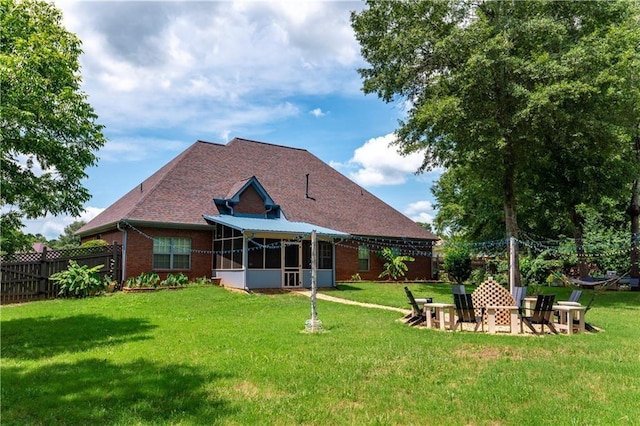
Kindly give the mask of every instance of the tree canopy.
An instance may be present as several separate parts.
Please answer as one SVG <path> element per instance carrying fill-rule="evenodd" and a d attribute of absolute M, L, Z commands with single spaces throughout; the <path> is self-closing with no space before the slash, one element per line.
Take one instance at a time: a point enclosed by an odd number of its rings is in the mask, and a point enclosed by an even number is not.
<path fill-rule="evenodd" d="M 87 177 L 85 169 L 97 163 L 96 151 L 106 142 L 96 116 L 81 88 L 79 57 L 81 50 L 81 41 L 63 27 L 61 14 L 51 3 L 34 0 L 0 0 L 0 86 L 1 90 L 0 117 L 0 175 L 2 188 L 1 197 L 2 205 L 14 212 L 10 218 L 3 215 L 2 238 L 3 249 L 16 246 L 12 240 L 21 225 L 16 216 L 35 218 L 50 214 L 68 214 L 77 216 L 91 196 L 81 181 Z"/>
<path fill-rule="evenodd" d="M 435 189 L 438 205 L 450 221 L 473 217 L 465 226 L 475 236 L 494 232 L 497 221 L 503 225 L 507 237 L 518 236 L 522 207 L 528 220 L 552 221 L 559 216 L 572 220 L 574 228 L 582 222 L 571 210 L 581 203 L 594 204 L 602 194 L 619 193 L 621 188 L 628 188 L 638 172 L 630 157 L 630 130 L 636 117 L 638 97 L 630 96 L 631 58 L 637 58 L 638 26 L 628 25 L 638 17 L 638 5 L 632 2 L 474 1 L 415 0 L 399 2 L 370 1 L 362 12 L 352 14 L 352 24 L 368 67 L 359 70 L 365 93 L 375 93 L 387 102 L 402 101 L 408 104 L 407 116 L 396 130 L 398 146 L 402 153 L 423 152 L 425 157 L 421 171 L 440 164 L 447 170 Z M 485 207 L 492 210 L 478 212 Z"/>

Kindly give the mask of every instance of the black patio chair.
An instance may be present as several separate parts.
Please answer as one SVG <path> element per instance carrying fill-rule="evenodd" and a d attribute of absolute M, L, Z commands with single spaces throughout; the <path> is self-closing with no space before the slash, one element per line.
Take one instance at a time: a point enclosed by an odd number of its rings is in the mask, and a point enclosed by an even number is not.
<path fill-rule="evenodd" d="M 412 309 L 412 312 L 405 317 L 406 323 L 407 323 L 413 326 L 420 324 L 426 321 L 426 317 L 423 310 L 419 306 L 415 298 L 409 288 L 405 286 L 404 289 Z M 433 298 L 426 298 L 426 303 L 431 303 Z"/>
<path fill-rule="evenodd" d="M 558 334 L 558 332 L 551 320 L 553 312 L 553 304 L 555 299 L 555 295 L 538 295 L 536 302 L 536 304 L 531 316 L 520 315 L 521 321 L 531 329 L 534 334 L 540 334 L 544 333 L 544 326 L 546 325 L 554 334 Z M 538 333 L 534 327 L 533 324 L 537 324 L 541 326 L 541 333 Z"/>
<path fill-rule="evenodd" d="M 482 327 L 482 331 L 484 332 L 484 322 L 483 320 L 485 309 L 484 307 L 480 308 L 480 315 L 476 315 L 476 310 L 473 304 L 472 295 L 470 294 L 463 294 L 453 293 L 457 319 L 454 328 L 455 331 L 459 323 L 462 331 L 462 323 L 475 323 L 474 333 L 478 329 L 478 325 Z"/>

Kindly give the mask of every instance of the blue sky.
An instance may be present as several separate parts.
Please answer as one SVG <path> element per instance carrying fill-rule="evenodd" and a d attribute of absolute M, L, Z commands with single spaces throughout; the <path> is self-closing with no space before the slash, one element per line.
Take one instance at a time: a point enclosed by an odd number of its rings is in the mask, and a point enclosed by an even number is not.
<path fill-rule="evenodd" d="M 421 154 L 401 158 L 389 143 L 404 112 L 402 103 L 387 104 L 373 95 L 363 95 L 362 82 L 356 69 L 365 65 L 350 25 L 350 11 L 363 8 L 360 2 L 251 1 L 191 2 L 82 2 L 56 1 L 63 13 L 65 26 L 82 40 L 84 53 L 81 58 L 83 87 L 109 140 L 100 152 L 98 165 L 87 170 L 86 186 L 93 195 L 81 219 L 88 220 L 110 205 L 198 139 L 221 143 L 239 137 L 306 149 L 414 220 L 430 222 L 434 214 L 430 188 L 439 173 L 413 174 L 422 162 Z M 24 231 L 56 238 L 75 217 L 48 217 L 27 222 Z"/>

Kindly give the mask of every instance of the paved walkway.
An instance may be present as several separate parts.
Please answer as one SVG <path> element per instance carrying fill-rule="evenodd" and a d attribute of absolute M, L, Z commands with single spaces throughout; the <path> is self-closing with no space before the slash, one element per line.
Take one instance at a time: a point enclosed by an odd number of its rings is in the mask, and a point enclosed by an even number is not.
<path fill-rule="evenodd" d="M 369 308 L 388 310 L 398 312 L 405 315 L 412 311 L 400 308 L 399 308 L 375 304 L 358 302 L 346 299 L 336 297 L 325 294 L 326 293 L 316 292 L 316 298 L 319 299 L 333 302 L 359 306 Z M 308 297 L 311 297 L 311 291 L 305 291 L 296 291 L 295 293 Z"/>

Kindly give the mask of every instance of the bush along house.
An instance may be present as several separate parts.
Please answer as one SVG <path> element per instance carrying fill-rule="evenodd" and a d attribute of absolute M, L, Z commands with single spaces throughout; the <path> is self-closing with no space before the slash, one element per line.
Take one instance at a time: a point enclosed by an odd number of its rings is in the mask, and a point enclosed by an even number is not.
<path fill-rule="evenodd" d="M 200 141 L 196 142 L 80 229 L 78 233 L 82 240 L 102 239 L 123 245 L 122 281 L 145 272 L 157 272 L 162 279 L 169 273 L 184 273 L 192 279 L 200 277 L 217 277 L 226 286 L 246 289 L 310 287 L 311 281 L 311 232 L 316 231 L 316 266 L 318 287 L 332 287 L 338 281 L 349 280 L 356 276 L 365 280 L 376 280 L 383 270 L 384 261 L 376 254 L 386 246 L 415 258 L 406 274 L 407 279 L 432 279 L 431 249 L 436 237 L 322 161 L 306 150 L 235 138 L 226 145 Z"/>

